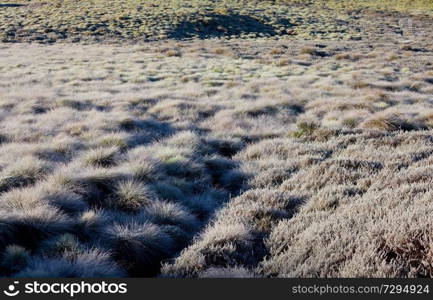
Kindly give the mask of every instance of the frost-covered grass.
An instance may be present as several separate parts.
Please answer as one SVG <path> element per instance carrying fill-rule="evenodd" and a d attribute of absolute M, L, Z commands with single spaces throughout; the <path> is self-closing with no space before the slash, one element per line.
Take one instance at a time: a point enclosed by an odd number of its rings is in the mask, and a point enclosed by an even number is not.
<path fill-rule="evenodd" d="M 431 236 L 433 228 L 431 218 L 433 131 L 433 49 L 431 17 L 412 15 L 409 23 L 401 22 L 401 14 L 383 14 L 380 25 L 362 21 L 362 40 L 353 41 L 315 35 L 321 41 L 306 41 L 303 37 L 219 38 L 143 42 L 133 43 L 127 35 L 125 44 L 59 42 L 52 45 L 0 43 L 0 276 L 36 276 L 71 277 L 136 276 L 205 277 L 408 277 L 432 275 Z M 293 1 L 294 9 L 311 9 Z M 1 6 L 2 12 L 18 8 Z M 364 14 L 382 14 L 368 10 Z"/>

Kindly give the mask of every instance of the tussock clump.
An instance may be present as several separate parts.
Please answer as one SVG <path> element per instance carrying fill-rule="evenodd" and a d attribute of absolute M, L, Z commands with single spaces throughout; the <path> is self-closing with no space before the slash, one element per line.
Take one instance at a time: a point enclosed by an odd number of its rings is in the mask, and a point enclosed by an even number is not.
<path fill-rule="evenodd" d="M 208 139 L 207 142 L 214 150 L 217 153 L 222 156 L 227 157 L 231 157 L 241 150 L 245 145 L 245 144 L 241 139 L 237 138 L 230 138 L 225 137 L 224 139 Z"/>
<path fill-rule="evenodd" d="M 110 217 L 104 211 L 100 210 L 89 210 L 82 213 L 78 218 L 75 225 L 74 224 L 75 231 L 81 239 L 86 240 L 95 239 L 97 240 L 103 231 L 104 227 L 108 225 L 110 221 Z"/>
<path fill-rule="evenodd" d="M 131 276 L 150 276 L 155 275 L 159 268 L 159 262 L 170 255 L 173 248 L 173 239 L 160 227 L 151 223 L 130 223 L 128 224 L 114 224 L 106 228 L 104 235 L 108 246 L 112 249 L 116 261 L 126 269 Z"/>
<path fill-rule="evenodd" d="M 190 232 L 195 230 L 198 226 L 196 218 L 192 215 L 184 208 L 178 204 L 169 202 L 161 201 L 156 201 L 151 203 L 144 208 L 144 212 L 149 218 L 152 222 L 157 224 L 164 225 L 175 225 L 180 227 Z"/>
<path fill-rule="evenodd" d="M 169 57 L 178 57 L 182 56 L 182 54 L 180 50 L 178 49 L 165 49 L 161 52 L 164 54 Z"/>
<path fill-rule="evenodd" d="M 264 172 L 258 176 L 257 176 L 251 181 L 251 185 L 261 188 L 272 187 L 282 183 L 283 182 L 289 178 L 290 178 L 290 176 L 296 169 L 292 167 L 287 168 L 289 169 L 283 168 L 275 168 Z"/>
<path fill-rule="evenodd" d="M 309 121 L 302 121 L 297 124 L 298 129 L 294 132 L 292 133 L 293 137 L 300 138 L 304 136 L 309 136 L 313 134 L 315 130 L 319 129 L 318 128 L 318 126 L 316 123 Z"/>
<path fill-rule="evenodd" d="M 248 263 L 249 252 L 253 250 L 253 236 L 245 226 L 239 224 L 235 225 L 221 225 L 209 228 L 202 234 L 200 239 L 190 247 L 183 251 L 179 258 L 178 257 L 173 265 L 164 265 L 162 271 L 164 275 L 177 277 L 192 276 L 194 277 L 207 268 L 212 266 L 217 267 L 225 267 L 234 266 L 238 264 L 244 264 Z"/>
<path fill-rule="evenodd" d="M 200 180 L 205 179 L 209 176 L 205 173 L 205 169 L 202 163 L 199 161 L 180 156 L 173 156 L 162 162 L 162 167 L 166 175 L 173 177 L 179 178 L 183 178 L 191 180 Z"/>
<path fill-rule="evenodd" d="M 129 147 L 128 142 L 128 136 L 124 134 L 120 133 L 115 133 L 107 135 L 106 135 L 98 139 L 97 144 L 102 147 L 108 147 L 108 148 L 112 147 L 119 148 L 120 150 L 124 150 Z"/>
<path fill-rule="evenodd" d="M 162 230 L 168 234 L 173 240 L 173 251 L 175 252 L 179 251 L 184 248 L 188 241 L 190 240 L 192 236 L 191 232 L 189 232 L 176 225 L 161 225 Z"/>
<path fill-rule="evenodd" d="M 149 155 L 149 150 L 145 147 L 141 146 L 128 151 L 126 161 L 123 165 L 119 166 L 124 169 L 128 172 L 130 172 L 135 179 L 141 181 L 149 181 L 153 182 L 160 178 L 162 172 L 159 159 L 155 157 Z"/>
<path fill-rule="evenodd" d="M 213 182 L 217 183 L 221 183 L 221 181 L 225 173 L 237 167 L 237 164 L 232 160 L 217 156 L 210 156 L 212 157 L 205 158 L 204 163 L 207 169 L 207 173 L 208 171 L 212 177 Z"/>
<path fill-rule="evenodd" d="M 29 187 L 24 189 L 14 189 L 6 193 L 2 194 L 0 205 L 0 208 L 5 211 L 30 211 L 38 207 L 45 206 L 48 204 L 45 198 L 46 194 L 42 188 L 38 187 Z"/>
<path fill-rule="evenodd" d="M 181 132 L 165 140 L 164 143 L 165 144 L 172 147 L 177 148 L 189 149 L 191 152 L 200 151 L 204 151 L 206 148 L 200 137 L 195 133 L 191 131 L 181 131 Z"/>
<path fill-rule="evenodd" d="M 56 207 L 60 210 L 70 215 L 74 215 L 78 213 L 82 212 L 88 208 L 88 206 L 83 197 L 79 194 L 75 192 L 70 192 L 65 189 L 61 190 L 51 190 L 53 191 L 48 190 L 46 198 L 48 202 L 52 205 Z"/>
<path fill-rule="evenodd" d="M 349 60 L 356 61 L 362 59 L 363 55 L 362 53 L 346 52 L 344 53 L 339 53 L 335 55 L 335 59 L 338 60 Z"/>
<path fill-rule="evenodd" d="M 135 119 L 130 118 L 126 118 L 120 121 L 119 122 L 119 128 L 126 131 L 132 131 L 140 128 L 139 123 L 134 120 Z"/>
<path fill-rule="evenodd" d="M 114 170 L 108 170 L 105 168 L 87 168 L 79 171 L 82 171 L 66 181 L 67 186 L 81 195 L 88 204 L 93 207 L 100 207 L 108 203 L 110 199 L 109 196 L 113 193 L 116 182 L 123 180 L 127 177 L 125 175 Z"/>
<path fill-rule="evenodd" d="M 284 160 L 274 159 L 270 160 L 260 159 L 262 160 L 251 161 L 245 164 L 243 168 L 249 173 L 252 174 L 256 173 L 256 175 L 249 180 L 248 184 L 257 188 L 271 188 L 279 185 L 289 178 L 295 173 L 299 170 L 299 162 L 291 160 Z M 255 172 L 255 170 L 259 170 L 259 172 Z"/>
<path fill-rule="evenodd" d="M 370 118 L 366 120 L 361 125 L 363 128 L 381 130 L 386 131 L 409 130 L 414 130 L 417 128 L 416 124 L 412 124 L 403 118 L 398 114 L 392 114 L 386 115 L 380 114 L 378 115 L 374 115 Z"/>
<path fill-rule="evenodd" d="M 313 56 L 323 57 L 330 56 L 328 55 L 330 54 L 325 51 L 320 50 L 313 47 L 305 47 L 300 50 L 301 55 L 302 54 L 307 54 Z"/>
<path fill-rule="evenodd" d="M 144 206 L 148 205 L 154 201 L 154 197 L 150 191 L 142 184 L 136 181 L 130 180 L 117 183 L 115 188 L 113 198 L 110 202 L 111 206 L 118 209 L 132 212 L 140 210 Z"/>
<path fill-rule="evenodd" d="M 326 186 L 322 189 L 315 195 L 310 198 L 301 209 L 303 212 L 316 211 L 323 211 L 336 209 L 338 206 L 343 205 L 352 201 L 357 201 L 363 193 L 363 189 L 356 186 L 346 185 L 339 185 L 333 186 Z"/>
<path fill-rule="evenodd" d="M 90 166 L 101 167 L 109 167 L 115 165 L 118 159 L 118 148 L 114 147 L 109 147 L 111 148 L 103 148 L 93 149 L 84 154 L 83 159 L 84 163 Z"/>
<path fill-rule="evenodd" d="M 16 209 L 8 211 L 0 210 L 0 221 L 5 229 L 9 231 L 9 233 L 3 232 L 9 243 L 15 243 L 30 248 L 36 247 L 41 240 L 63 232 L 67 232 L 73 223 L 73 221 L 55 208 L 47 205 L 42 205 L 31 209 L 21 210 Z"/>
<path fill-rule="evenodd" d="M 205 104 L 194 102 L 190 102 L 175 100 L 167 100 L 159 103 L 150 109 L 149 108 L 149 113 L 158 115 L 157 116 L 161 119 L 165 121 L 171 120 L 172 121 L 199 121 L 207 118 L 211 116 L 215 113 L 216 109 L 214 105 L 209 104 Z"/>
<path fill-rule="evenodd" d="M 59 101 L 59 105 L 71 108 L 78 110 L 80 110 L 85 109 L 87 105 L 81 101 L 66 99 L 64 99 Z"/>
<path fill-rule="evenodd" d="M 7 274 L 12 274 L 21 270 L 26 267 L 30 260 L 31 255 L 29 251 L 24 248 L 20 246 L 14 245 L 10 245 L 5 248 L 3 252 L 1 261 L 0 266 Z"/>
<path fill-rule="evenodd" d="M 240 116 L 245 115 L 249 117 L 257 117 L 265 115 L 275 116 L 280 113 L 285 114 L 287 118 L 291 115 L 296 115 L 303 111 L 303 107 L 295 102 L 293 101 L 284 99 L 279 101 L 271 100 L 263 100 L 250 104 L 244 106 L 240 105 L 234 112 L 234 116 Z"/>
<path fill-rule="evenodd" d="M 26 157 L 28 158 L 21 159 L 15 164 L 9 166 L 1 172 L 0 177 L 0 192 L 7 191 L 14 188 L 22 187 L 33 184 L 38 180 L 42 179 L 50 170 L 50 165 L 40 160 L 30 157 Z"/>
<path fill-rule="evenodd" d="M 172 200 L 180 200 L 185 198 L 185 195 L 183 191 L 178 187 L 174 185 L 169 182 L 160 182 L 153 185 L 153 189 L 158 196 L 163 199 Z"/>
<path fill-rule="evenodd" d="M 14 275 L 18 277 L 54 277 L 58 278 L 71 277 L 121 277 L 126 273 L 114 263 L 109 254 L 100 250 L 92 249 L 73 256 L 64 255 L 64 257 L 57 258 L 35 257 L 31 259 L 27 267 L 24 270 Z"/>
<path fill-rule="evenodd" d="M 227 198 L 227 195 L 218 191 L 214 191 L 196 196 L 186 197 L 181 201 L 200 219 L 205 219 L 211 215 L 217 207 L 221 205 L 223 201 Z"/>
<path fill-rule="evenodd" d="M 66 252 L 75 253 L 79 253 L 82 247 L 79 242 L 76 236 L 71 234 L 67 233 L 56 237 L 46 240 L 41 243 L 41 254 L 47 256 L 53 257 L 61 255 Z"/>
<path fill-rule="evenodd" d="M 220 181 L 222 186 L 231 192 L 235 194 L 239 193 L 245 187 L 247 180 L 248 175 L 239 170 L 235 169 L 236 170 L 230 170 L 223 174 L 221 177 Z"/>

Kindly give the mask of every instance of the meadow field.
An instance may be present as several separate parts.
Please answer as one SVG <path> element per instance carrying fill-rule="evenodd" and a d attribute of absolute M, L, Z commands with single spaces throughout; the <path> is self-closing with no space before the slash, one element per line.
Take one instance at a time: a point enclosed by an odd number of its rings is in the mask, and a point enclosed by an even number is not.
<path fill-rule="evenodd" d="M 165 0 L 0 0 L 0 277 L 331 277 L 433 277 L 433 1 L 277 0 Z"/>

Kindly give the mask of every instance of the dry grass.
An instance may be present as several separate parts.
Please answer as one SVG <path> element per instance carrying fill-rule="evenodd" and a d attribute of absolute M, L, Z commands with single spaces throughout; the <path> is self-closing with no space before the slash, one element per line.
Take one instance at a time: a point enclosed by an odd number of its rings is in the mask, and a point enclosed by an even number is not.
<path fill-rule="evenodd" d="M 218 1 L 204 0 L 171 0 L 161 1 L 139 0 L 94 0 L 90 1 L 60 0 L 47 1 L 43 0 L 3 0 L 0 12 L 0 41 L 6 42 L 27 41 L 42 43 L 52 43 L 63 41 L 77 43 L 81 42 L 122 41 L 163 40 L 167 38 L 185 39 L 194 38 L 227 37 L 257 38 L 267 36 L 306 39 L 324 39 L 357 40 L 362 39 L 379 29 L 369 21 L 371 15 L 367 19 L 359 18 L 353 13 L 364 10 L 377 15 L 372 18 L 382 18 L 382 13 L 393 13 L 397 18 L 395 25 L 407 30 L 408 19 L 401 20 L 399 14 L 433 15 L 433 5 L 430 0 L 389 0 L 383 1 L 369 0 L 365 1 L 349 0 L 310 0 L 306 1 L 294 0 L 222 0 Z M 178 56 L 182 53 L 177 49 L 168 49 L 163 53 L 168 56 Z"/>

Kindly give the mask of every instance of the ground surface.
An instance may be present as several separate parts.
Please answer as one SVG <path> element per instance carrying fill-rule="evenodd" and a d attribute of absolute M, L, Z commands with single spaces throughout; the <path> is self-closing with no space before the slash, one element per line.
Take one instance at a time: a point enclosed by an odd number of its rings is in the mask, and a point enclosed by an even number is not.
<path fill-rule="evenodd" d="M 0 41 L 6 42 L 23 41 L 34 41 L 42 43 L 52 43 L 57 41 L 88 42 L 110 40 L 126 42 L 148 40 L 158 40 L 170 38 L 183 39 L 187 38 L 234 37 L 252 38 L 268 36 L 283 37 L 291 36 L 302 39 L 359 39 L 376 33 L 384 28 L 377 26 L 377 18 L 386 18 L 388 23 L 394 21 L 388 16 L 378 16 L 371 12 L 378 11 L 387 13 L 391 10 L 396 10 L 402 17 L 409 12 L 433 15 L 433 5 L 430 0 L 387 0 L 383 1 L 369 0 L 365 1 L 339 0 L 322 1 L 318 0 L 280 0 L 268 1 L 246 0 L 175 0 L 159 1 L 137 0 L 89 0 L 85 1 L 67 0 L 3 0 L 0 4 Z"/>
<path fill-rule="evenodd" d="M 432 238 L 433 102 L 433 18 L 403 4 L 394 12 L 389 11 L 385 0 L 380 7 L 369 1 L 369 11 L 351 1 L 333 2 L 317 10 L 317 2 L 308 5 L 280 3 L 241 6 L 238 2 L 202 3 L 169 2 L 157 9 L 137 9 L 147 1 L 117 1 L 114 10 L 96 1 L 58 1 L 58 6 L 38 1 L 3 1 L 0 6 L 2 32 L 0 48 L 0 274 L 8 276 L 67 276 L 288 277 L 394 277 L 433 276 Z M 178 27 L 176 22 L 152 24 L 170 11 L 180 23 L 191 17 L 192 23 Z M 203 7 L 213 7 L 205 26 L 201 24 Z M 89 28 L 104 17 L 99 34 Z M 130 12 L 131 5 L 135 8 L 127 18 L 120 18 L 120 13 Z M 428 2 L 418 2 L 425 13 Z M 242 14 L 244 23 L 232 21 Z M 144 25 L 131 25 L 138 18 Z M 222 10 L 217 18 L 214 9 Z M 85 27 L 74 27 L 86 21 Z M 98 11 L 98 19 L 91 18 Z"/>

